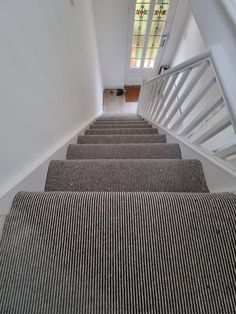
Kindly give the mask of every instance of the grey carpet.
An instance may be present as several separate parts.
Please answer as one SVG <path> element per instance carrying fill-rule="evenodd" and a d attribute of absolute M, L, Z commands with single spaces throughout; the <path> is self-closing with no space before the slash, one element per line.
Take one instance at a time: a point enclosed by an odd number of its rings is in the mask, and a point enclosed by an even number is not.
<path fill-rule="evenodd" d="M 95 120 L 94 124 L 138 124 L 143 123 L 141 124 L 145 124 L 149 123 L 143 120 L 104 120 L 98 121 L 100 120 L 96 121 Z"/>
<path fill-rule="evenodd" d="M 121 120 L 125 121 L 127 120 L 140 121 L 144 121 L 144 119 L 139 117 L 135 117 L 129 116 L 126 117 L 122 116 L 124 117 L 120 116 L 112 116 L 108 117 L 101 117 L 96 119 L 96 121 L 110 121 L 108 120 L 113 121 Z"/>
<path fill-rule="evenodd" d="M 131 143 L 166 143 L 166 135 L 162 135 L 156 134 L 158 135 L 89 135 L 83 136 L 83 135 L 78 137 L 78 144 L 110 144 Z"/>
<path fill-rule="evenodd" d="M 107 129 L 118 128 L 148 128 L 152 128 L 152 125 L 150 125 L 145 123 L 139 124 L 96 124 L 90 125 L 90 129 L 104 129 L 109 128 Z"/>
<path fill-rule="evenodd" d="M 120 192 L 133 191 L 151 191 L 180 192 L 208 192 L 208 190 L 200 161 L 190 160 L 90 160 L 76 161 L 52 161 L 49 167 L 45 189 L 47 191 L 115 191 Z"/>
<path fill-rule="evenodd" d="M 142 128 L 144 129 L 106 129 L 86 130 L 85 133 L 87 135 L 96 135 L 113 134 L 158 134 L 158 130 L 156 129 Z"/>
<path fill-rule="evenodd" d="M 69 145 L 67 152 L 67 159 L 182 159 L 181 152 L 179 144 L 169 144 L 155 143 L 143 144 L 137 143 L 139 144 L 109 144 L 111 145 L 103 144 L 96 144 L 92 145 L 88 144 L 78 145 Z"/>
<path fill-rule="evenodd" d="M 236 302 L 235 270 L 236 260 L 235 248 L 236 238 L 236 197 L 229 194 L 216 195 L 206 194 L 126 193 L 20 193 L 16 197 L 10 214 L 5 225 L 0 254 L 1 259 L 0 266 L 0 313 L 16 314 L 76 314 L 99 313 L 134 314 L 138 313 L 185 314 L 235 314 Z"/>

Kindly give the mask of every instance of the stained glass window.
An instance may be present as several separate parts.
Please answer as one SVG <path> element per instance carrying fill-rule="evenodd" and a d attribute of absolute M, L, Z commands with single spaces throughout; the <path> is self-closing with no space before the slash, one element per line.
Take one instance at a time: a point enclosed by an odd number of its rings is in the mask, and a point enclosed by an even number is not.
<path fill-rule="evenodd" d="M 165 25 L 169 7 L 169 0 L 165 0 L 160 4 L 158 4 L 159 0 L 155 0 L 155 4 L 152 22 L 151 23 L 150 33 L 149 36 L 144 65 L 145 68 L 153 68 L 154 66 L 158 51 L 161 41 L 161 36 L 162 36 Z"/>
<path fill-rule="evenodd" d="M 140 68 L 141 66 L 141 62 L 144 48 L 146 32 L 147 32 L 147 27 L 149 14 L 150 6 L 150 1 L 146 0 L 145 2 L 140 0 L 137 0 L 135 10 L 134 26 L 133 31 L 132 45 L 131 52 L 131 58 L 130 67 L 133 68 Z"/>
<path fill-rule="evenodd" d="M 130 68 L 140 68 L 142 65 L 145 68 L 153 68 L 155 63 L 161 41 L 161 37 L 165 26 L 167 16 L 170 3 L 170 0 L 165 0 L 160 4 L 160 0 L 137 0 L 136 3 L 132 42 Z M 152 11 L 150 14 L 150 8 L 152 7 Z M 153 11 L 153 16 L 149 16 Z M 149 28 L 151 33 L 147 34 L 147 30 L 149 33 Z M 151 18 L 151 24 L 149 23 Z M 153 5 L 154 7 L 154 13 L 153 10 Z"/>

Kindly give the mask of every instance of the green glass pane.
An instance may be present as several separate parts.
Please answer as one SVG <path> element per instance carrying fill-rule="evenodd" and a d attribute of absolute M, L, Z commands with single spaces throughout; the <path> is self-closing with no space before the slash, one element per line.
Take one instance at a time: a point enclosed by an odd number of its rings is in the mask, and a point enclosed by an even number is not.
<path fill-rule="evenodd" d="M 155 47 L 157 48 L 159 47 L 161 40 L 161 36 L 150 36 L 148 40 L 148 46 L 146 47 L 151 48 Z"/>
<path fill-rule="evenodd" d="M 133 36 L 132 41 L 132 47 L 144 47 L 145 36 Z"/>

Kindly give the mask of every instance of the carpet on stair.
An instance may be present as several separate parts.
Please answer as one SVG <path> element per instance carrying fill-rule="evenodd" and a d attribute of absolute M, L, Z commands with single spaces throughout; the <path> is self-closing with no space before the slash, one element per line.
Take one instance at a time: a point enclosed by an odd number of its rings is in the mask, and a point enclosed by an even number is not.
<path fill-rule="evenodd" d="M 5 225 L 0 250 L 0 279 L 1 285 L 0 313 L 38 314 L 47 313 L 53 314 L 96 313 L 214 313 L 235 314 L 235 279 L 236 199 L 234 195 L 227 194 L 133 193 L 19 193 L 15 199 Z"/>
<path fill-rule="evenodd" d="M 194 160 L 71 160 L 67 161 L 52 161 L 49 166 L 45 189 L 47 191 L 108 191 L 125 192 L 145 191 L 184 192 L 209 192 L 207 186 L 202 169 L 201 162 Z"/>
<path fill-rule="evenodd" d="M 90 135 L 115 134 L 158 134 L 158 130 L 153 128 L 145 128 L 140 129 L 138 128 L 133 129 L 129 128 L 127 129 L 90 129 L 85 131 L 85 135 Z"/>
<path fill-rule="evenodd" d="M 96 120 L 95 122 L 94 120 L 94 124 L 121 124 L 146 124 L 149 123 L 143 120 L 104 120 L 98 121 L 100 120 Z"/>
<path fill-rule="evenodd" d="M 152 125 L 145 123 L 140 123 L 138 124 L 94 124 L 90 125 L 90 129 L 104 129 L 109 128 L 107 129 L 118 128 L 122 129 L 131 128 L 152 128 Z"/>
<path fill-rule="evenodd" d="M 67 154 L 66 158 L 69 159 L 182 159 L 181 150 L 179 144 L 147 143 L 144 144 L 140 143 L 136 143 L 134 144 L 109 144 L 111 145 L 103 144 L 99 144 L 89 145 L 72 144 L 68 146 Z"/>
<path fill-rule="evenodd" d="M 84 135 L 78 136 L 77 144 L 112 144 L 131 143 L 129 144 L 136 143 L 166 143 L 166 135 L 161 134 L 153 135 L 142 135 L 136 134 L 138 135 L 133 134 L 135 135 Z"/>

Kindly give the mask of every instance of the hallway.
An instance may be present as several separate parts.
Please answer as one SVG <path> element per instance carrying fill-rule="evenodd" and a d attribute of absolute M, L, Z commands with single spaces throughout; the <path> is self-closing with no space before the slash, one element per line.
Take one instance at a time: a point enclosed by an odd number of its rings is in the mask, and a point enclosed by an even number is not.
<path fill-rule="evenodd" d="M 116 90 L 114 89 L 115 90 L 105 90 L 104 92 L 103 105 L 103 112 L 106 113 L 110 112 L 111 113 L 126 114 L 135 113 L 137 112 L 137 108 L 138 102 L 126 102 L 125 97 L 125 95 L 120 96 L 116 96 Z M 113 91 L 113 95 L 109 92 Z"/>

